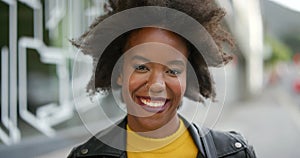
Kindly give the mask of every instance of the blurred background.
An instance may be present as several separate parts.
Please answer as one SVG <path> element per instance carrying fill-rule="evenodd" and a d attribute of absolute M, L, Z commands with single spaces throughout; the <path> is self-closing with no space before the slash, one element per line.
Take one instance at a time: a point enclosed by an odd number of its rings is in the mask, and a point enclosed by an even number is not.
<path fill-rule="evenodd" d="M 83 56 L 70 44 L 69 40 L 80 36 L 97 16 L 101 15 L 108 11 L 107 0 L 0 0 L 0 9 L 1 86 L 0 156 L 9 158 L 21 157 L 25 158 L 38 157 L 43 158 L 66 157 L 72 148 L 92 136 L 92 130 L 104 129 L 107 125 L 103 120 L 108 117 L 116 120 L 125 114 L 122 108 L 114 106 L 109 107 L 105 106 L 98 109 L 97 104 L 91 103 L 85 91 L 85 87 L 91 74 L 91 59 Z M 234 56 L 234 60 L 223 69 L 211 69 L 216 83 L 217 93 L 225 98 L 219 102 L 222 111 L 209 126 L 214 129 L 221 130 L 235 130 L 241 132 L 255 148 L 258 157 L 267 158 L 281 157 L 292 158 L 300 156 L 300 134 L 300 8 L 300 2 L 296 0 L 253 0 L 249 1 L 235 0 L 219 0 L 216 2 L 228 12 L 223 23 L 236 40 L 236 48 L 226 50 Z M 179 111 L 188 116 L 194 110 L 184 108 Z M 110 96 L 101 98 L 102 103 L 109 104 L 111 101 Z M 192 104 L 190 100 L 185 100 L 184 105 Z M 193 121 L 201 123 L 201 119 Z M 96 112 L 102 109 L 102 113 Z"/>

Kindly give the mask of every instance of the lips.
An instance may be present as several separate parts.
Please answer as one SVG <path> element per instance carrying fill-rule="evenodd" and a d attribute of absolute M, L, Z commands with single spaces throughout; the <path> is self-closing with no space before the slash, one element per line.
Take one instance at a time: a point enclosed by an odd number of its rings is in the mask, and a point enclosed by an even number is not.
<path fill-rule="evenodd" d="M 140 101 L 145 105 L 152 107 L 160 107 L 164 105 L 166 100 L 167 99 L 156 99 L 144 98 L 140 98 Z"/>
<path fill-rule="evenodd" d="M 169 104 L 170 100 L 165 98 L 159 97 L 138 97 L 139 103 L 139 105 L 141 105 L 143 109 L 149 112 L 159 113 L 164 111 L 167 107 Z"/>

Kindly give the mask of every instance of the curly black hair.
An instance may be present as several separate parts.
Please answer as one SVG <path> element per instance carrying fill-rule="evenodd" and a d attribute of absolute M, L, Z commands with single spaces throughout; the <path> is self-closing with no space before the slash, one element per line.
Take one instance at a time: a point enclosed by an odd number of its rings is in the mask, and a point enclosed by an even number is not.
<path fill-rule="evenodd" d="M 213 66 L 217 67 L 228 63 L 233 57 L 224 52 L 222 45 L 224 43 L 233 46 L 234 44 L 232 37 L 221 25 L 221 21 L 225 15 L 225 11 L 216 5 L 213 0 L 134 0 L 109 0 L 110 4 L 105 6 L 108 11 L 108 13 L 99 17 L 93 22 L 88 31 L 81 35 L 79 39 L 75 40 L 71 40 L 72 44 L 81 49 L 84 53 L 92 56 L 94 64 L 94 73 L 87 87 L 87 91 L 91 94 L 94 94 L 98 91 L 107 92 L 111 89 L 111 85 L 115 83 L 115 79 L 112 79 L 112 73 L 116 63 L 121 56 L 128 37 L 135 29 L 121 35 L 111 42 L 103 52 L 100 58 L 98 57 L 97 52 L 90 51 L 88 48 L 89 43 L 85 42 L 85 39 L 89 37 L 89 35 L 94 33 L 97 25 L 109 17 L 115 14 L 128 9 L 145 6 L 155 6 L 171 8 L 184 13 L 193 18 L 203 26 L 210 35 L 218 47 L 218 53 L 214 52 L 216 57 L 222 58 L 213 64 L 209 65 L 201 54 L 193 44 L 183 37 L 181 36 L 186 42 L 190 53 L 188 59 L 196 75 L 197 80 L 189 80 L 190 69 L 188 69 L 188 78 L 187 89 L 185 93 L 185 96 L 194 101 L 203 101 L 202 97 L 214 99 L 216 95 L 213 81 L 209 72 L 208 66 Z M 200 85 L 198 87 L 194 85 Z"/>

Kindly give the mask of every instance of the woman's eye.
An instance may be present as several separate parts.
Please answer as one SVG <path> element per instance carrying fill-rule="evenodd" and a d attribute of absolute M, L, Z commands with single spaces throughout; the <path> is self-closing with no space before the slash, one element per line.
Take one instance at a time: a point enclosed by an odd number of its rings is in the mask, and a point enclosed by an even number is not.
<path fill-rule="evenodd" d="M 172 76 L 176 76 L 181 74 L 182 72 L 183 71 L 172 69 L 174 70 L 171 69 L 166 72 L 172 75 Z"/>
<path fill-rule="evenodd" d="M 149 70 L 145 65 L 134 65 L 134 69 L 139 72 L 145 72 Z"/>

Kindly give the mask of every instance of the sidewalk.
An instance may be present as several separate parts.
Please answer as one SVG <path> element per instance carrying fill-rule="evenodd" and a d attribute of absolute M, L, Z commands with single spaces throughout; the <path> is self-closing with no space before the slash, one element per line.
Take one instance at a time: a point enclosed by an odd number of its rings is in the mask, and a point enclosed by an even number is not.
<path fill-rule="evenodd" d="M 264 158 L 277 158 L 281 157 L 288 158 L 300 157 L 300 151 L 298 148 L 300 145 L 300 109 L 295 99 L 281 88 L 276 88 L 272 87 L 271 89 L 267 89 L 260 97 L 250 101 L 231 106 L 231 108 L 225 108 L 223 113 L 215 129 L 228 130 L 236 130 L 242 133 L 254 147 L 256 151 L 257 157 Z"/>

